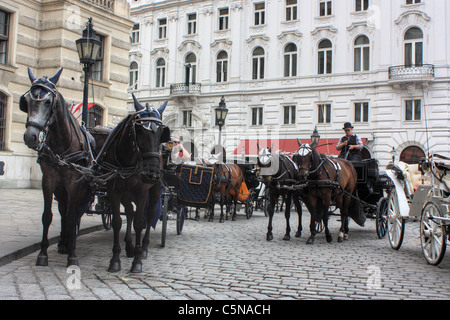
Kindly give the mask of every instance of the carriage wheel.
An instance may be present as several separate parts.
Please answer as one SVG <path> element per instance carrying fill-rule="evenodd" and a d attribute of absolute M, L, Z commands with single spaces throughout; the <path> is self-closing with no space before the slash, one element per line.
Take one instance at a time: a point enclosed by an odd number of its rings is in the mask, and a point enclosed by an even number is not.
<path fill-rule="evenodd" d="M 177 219 L 176 223 L 177 235 L 180 235 L 182 232 L 184 224 L 185 219 L 187 215 L 187 207 L 182 206 L 178 211 L 177 209 Z"/>
<path fill-rule="evenodd" d="M 253 192 L 251 192 L 248 197 L 246 203 L 245 207 L 246 211 L 246 218 L 249 219 L 252 217 L 253 211 L 253 205 L 254 197 Z"/>
<path fill-rule="evenodd" d="M 433 202 L 428 202 L 422 211 L 420 223 L 420 235 L 423 254 L 428 263 L 435 266 L 441 262 L 445 254 L 446 248 L 446 235 L 445 228 L 441 221 L 434 220 L 433 217 L 438 217 L 442 216 L 439 206 Z"/>
<path fill-rule="evenodd" d="M 388 234 L 389 242 L 391 246 L 394 250 L 399 250 L 402 244 L 404 236 L 405 228 L 405 221 L 400 215 L 399 211 L 398 200 L 395 189 L 392 189 L 390 193 L 388 198 L 387 209 L 387 218 Z"/>
<path fill-rule="evenodd" d="M 388 213 L 388 199 L 384 197 L 378 201 L 376 213 L 376 230 L 378 238 L 381 239 L 385 237 L 387 231 L 388 225 L 387 215 Z"/>

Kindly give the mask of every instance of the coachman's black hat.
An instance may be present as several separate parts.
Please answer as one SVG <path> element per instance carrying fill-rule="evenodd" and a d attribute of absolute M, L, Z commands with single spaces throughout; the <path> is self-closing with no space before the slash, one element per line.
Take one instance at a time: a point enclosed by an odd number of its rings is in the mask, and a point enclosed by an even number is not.
<path fill-rule="evenodd" d="M 352 128 L 353 129 L 354 128 L 350 122 L 346 122 L 345 124 L 344 122 L 344 129 L 343 127 L 344 130 L 348 128 Z"/>

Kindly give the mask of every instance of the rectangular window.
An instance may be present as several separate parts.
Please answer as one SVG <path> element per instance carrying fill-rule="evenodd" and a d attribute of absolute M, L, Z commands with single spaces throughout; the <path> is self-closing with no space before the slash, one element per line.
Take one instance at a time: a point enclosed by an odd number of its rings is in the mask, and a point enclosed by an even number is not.
<path fill-rule="evenodd" d="M 139 36 L 140 24 L 138 23 L 136 24 L 134 24 L 131 34 L 131 40 L 132 44 L 139 43 L 140 41 Z"/>
<path fill-rule="evenodd" d="M 167 19 L 165 18 L 163 19 L 159 19 L 158 22 L 158 38 L 161 39 L 166 39 L 167 37 Z"/>
<path fill-rule="evenodd" d="M 421 0 L 406 0 L 406 4 L 412 4 L 421 3 Z"/>
<path fill-rule="evenodd" d="M 405 104 L 406 104 L 405 116 L 405 120 L 408 121 L 416 121 L 421 120 L 421 100 L 406 100 Z"/>
<path fill-rule="evenodd" d="M 253 126 L 262 125 L 263 121 L 263 108 L 261 107 L 255 107 L 251 109 L 252 113 L 252 124 Z"/>
<path fill-rule="evenodd" d="M 192 111 L 190 110 L 188 111 L 183 111 L 183 126 L 188 127 L 192 127 Z"/>
<path fill-rule="evenodd" d="M 0 10 L 0 64 L 7 64 L 8 60 L 8 50 L 9 30 L 9 26 L 10 14 L 4 11 Z"/>
<path fill-rule="evenodd" d="M 324 16 L 328 16 L 332 15 L 332 1 L 328 0 L 322 0 L 321 2 L 320 0 L 319 14 L 322 18 Z"/>
<path fill-rule="evenodd" d="M 265 24 L 265 3 L 263 2 L 264 3 L 259 3 L 255 4 L 255 16 L 254 25 L 256 26 Z"/>
<path fill-rule="evenodd" d="M 286 0 L 286 21 L 292 21 L 297 20 L 297 0 Z"/>
<path fill-rule="evenodd" d="M 354 104 L 355 108 L 355 122 L 368 122 L 369 112 L 369 104 L 368 102 L 364 102 L 362 103 L 356 103 Z"/>
<path fill-rule="evenodd" d="M 221 8 L 223 9 L 219 9 L 219 30 L 228 30 L 229 28 L 229 9 L 227 8 Z"/>
<path fill-rule="evenodd" d="M 196 23 L 197 17 L 196 13 L 192 13 L 194 14 L 188 14 L 188 28 L 187 32 L 189 35 L 198 33 L 197 32 L 196 29 Z"/>
<path fill-rule="evenodd" d="M 104 58 L 104 56 L 105 37 L 97 34 L 97 39 L 99 39 L 100 40 L 102 44 L 97 55 L 96 61 L 93 65 L 91 71 L 91 79 L 98 81 L 103 81 Z"/>
<path fill-rule="evenodd" d="M 5 150 L 6 148 L 6 120 L 7 100 L 7 96 L 1 92 L 0 93 L 0 150 Z"/>
<path fill-rule="evenodd" d="M 292 106 L 284 106 L 284 124 L 295 124 L 296 122 L 296 106 L 294 105 Z"/>
<path fill-rule="evenodd" d="M 319 104 L 318 107 L 318 123 L 331 123 L 331 104 Z"/>
<path fill-rule="evenodd" d="M 356 0 L 355 6 L 355 10 L 356 12 L 367 11 L 369 6 L 369 0 Z"/>

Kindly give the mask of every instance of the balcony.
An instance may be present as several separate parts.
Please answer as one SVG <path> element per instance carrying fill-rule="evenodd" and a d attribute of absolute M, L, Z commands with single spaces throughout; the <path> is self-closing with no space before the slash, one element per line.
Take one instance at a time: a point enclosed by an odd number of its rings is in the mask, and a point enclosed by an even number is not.
<path fill-rule="evenodd" d="M 98 7 L 107 11 L 113 12 L 114 10 L 114 0 L 81 0 L 94 6 Z"/>
<path fill-rule="evenodd" d="M 435 79 L 435 66 L 428 64 L 424 64 L 422 65 L 412 65 L 394 66 L 389 68 L 389 81 L 394 83 L 409 82 L 427 82 Z"/>
<path fill-rule="evenodd" d="M 197 96 L 201 94 L 201 84 L 199 83 L 176 83 L 178 84 L 174 84 L 170 85 L 170 95 L 173 96 L 181 96 L 179 97 L 186 96 Z"/>

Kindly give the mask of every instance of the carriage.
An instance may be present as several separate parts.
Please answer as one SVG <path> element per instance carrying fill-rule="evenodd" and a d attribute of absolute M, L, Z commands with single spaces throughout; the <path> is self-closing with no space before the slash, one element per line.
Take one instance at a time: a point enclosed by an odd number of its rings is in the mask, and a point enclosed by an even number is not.
<path fill-rule="evenodd" d="M 386 172 L 390 179 L 391 185 L 383 202 L 380 206 L 380 211 L 387 221 L 389 243 L 394 250 L 400 250 L 404 238 L 406 221 L 420 221 L 420 235 L 422 251 L 427 262 L 432 265 L 438 265 L 442 260 L 445 254 L 447 242 L 450 235 L 450 178 L 448 173 L 450 169 L 449 158 L 438 154 L 432 154 L 426 159 L 421 160 L 419 164 L 409 165 L 402 162 L 388 165 Z"/>

